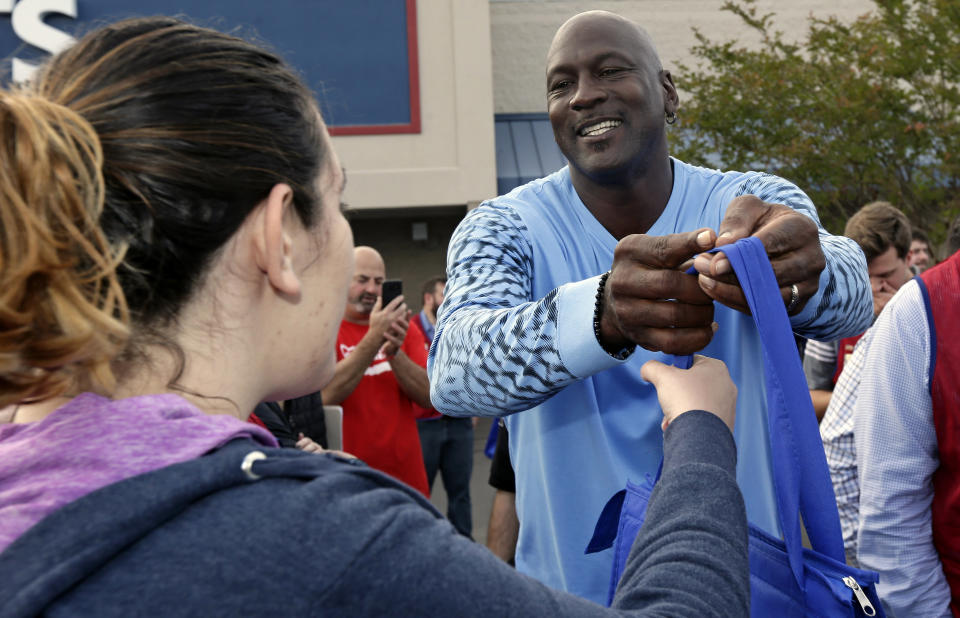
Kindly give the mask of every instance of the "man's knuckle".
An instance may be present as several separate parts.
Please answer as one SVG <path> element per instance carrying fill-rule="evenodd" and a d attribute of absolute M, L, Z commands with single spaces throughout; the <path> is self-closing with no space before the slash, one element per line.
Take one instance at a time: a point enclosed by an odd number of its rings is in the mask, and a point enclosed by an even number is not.
<path fill-rule="evenodd" d="M 614 249 L 614 261 L 629 260 L 635 251 L 642 236 L 634 234 L 623 237 L 617 244 Z"/>
<path fill-rule="evenodd" d="M 666 264 L 669 259 L 671 251 L 670 250 L 669 240 L 665 235 L 656 237 L 652 248 L 655 262 L 658 266 Z"/>
<path fill-rule="evenodd" d="M 610 302 L 616 307 L 618 300 L 625 294 L 625 283 L 624 279 L 621 275 L 620 271 L 614 269 L 608 277 L 605 286 L 609 290 Z"/>
<path fill-rule="evenodd" d="M 660 298 L 664 297 L 665 291 L 669 289 L 669 271 L 661 270 L 648 271 L 643 278 L 643 289 L 648 292 L 650 296 Z"/>

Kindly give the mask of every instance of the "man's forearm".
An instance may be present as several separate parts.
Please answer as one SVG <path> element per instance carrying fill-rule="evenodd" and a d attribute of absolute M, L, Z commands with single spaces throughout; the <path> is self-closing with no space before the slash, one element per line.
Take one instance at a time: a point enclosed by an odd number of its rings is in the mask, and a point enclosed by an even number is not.
<path fill-rule="evenodd" d="M 825 341 L 858 335 L 870 327 L 873 320 L 873 303 L 865 259 L 860 248 L 851 239 L 830 235 L 822 231 L 820 241 L 827 262 L 820 280 L 820 290 L 800 314 L 790 319 L 797 333 L 807 337 Z"/>
<path fill-rule="evenodd" d="M 814 205 L 808 196 L 792 183 L 766 175 L 761 175 L 749 180 L 740 193 L 755 195 L 766 202 L 785 205 L 813 219 L 818 224 L 820 245 L 827 262 L 819 280 L 819 289 L 800 313 L 791 317 L 791 324 L 796 332 L 805 337 L 826 341 L 857 335 L 868 329 L 873 319 L 873 302 L 865 258 L 862 249 L 850 238 L 832 235 L 823 228 Z"/>
<path fill-rule="evenodd" d="M 420 406 L 426 408 L 430 408 L 430 387 L 428 377 L 425 369 L 416 363 L 401 350 L 390 360 L 391 367 L 401 389 L 409 398 Z"/>
<path fill-rule="evenodd" d="M 813 389 L 810 393 L 813 406 L 818 422 L 822 420 L 832 397 L 832 391 Z"/>
<path fill-rule="evenodd" d="M 469 214 L 452 238 L 448 255 L 448 278 L 446 294 L 428 364 L 434 406 L 442 413 L 457 416 L 496 416 L 532 408 L 576 380 L 619 364 L 601 348 L 592 331 L 593 309 L 599 276 L 565 285 L 532 301 L 531 249 L 522 220 L 510 208 L 482 206 Z M 563 339 L 557 335 L 562 322 Z"/>
<path fill-rule="evenodd" d="M 494 416 L 531 409 L 573 382 L 624 362 L 609 355 L 596 340 L 592 325 L 593 300 L 596 294 L 596 278 L 563 285 L 536 302 L 525 302 L 509 309 L 495 310 L 466 307 L 454 313 L 442 326 L 431 350 L 431 387 L 434 406 L 443 413 L 455 416 Z"/>
<path fill-rule="evenodd" d="M 567 383 L 575 378 L 570 374 L 552 376 L 552 367 L 563 368 L 556 347 L 556 294 L 532 303 L 531 250 L 524 223 L 513 210 L 483 205 L 467 215 L 451 239 L 448 254 L 448 278 L 445 303 L 438 317 L 437 329 L 428 364 L 432 394 L 438 410 L 446 414 L 469 416 L 477 414 L 496 415 L 529 408 L 553 393 L 552 385 Z M 527 389 L 521 388 L 530 377 L 526 369 L 534 360 L 533 347 L 544 351 L 539 359 L 536 383 Z"/>
<path fill-rule="evenodd" d="M 340 404 L 350 395 L 360 382 L 367 368 L 371 365 L 379 350 L 382 343 L 368 333 L 361 340 L 350 354 L 336 364 L 334 376 L 330 382 L 322 391 L 322 399 L 325 404 L 334 405 Z"/>

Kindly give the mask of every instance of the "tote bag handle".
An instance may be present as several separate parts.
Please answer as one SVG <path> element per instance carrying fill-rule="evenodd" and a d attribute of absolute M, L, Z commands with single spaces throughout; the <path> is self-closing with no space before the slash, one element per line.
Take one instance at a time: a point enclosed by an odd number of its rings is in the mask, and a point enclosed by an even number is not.
<path fill-rule="evenodd" d="M 842 563 L 845 559 L 836 502 L 814 412 L 788 317 L 773 270 L 761 241 L 753 236 L 710 252 L 722 251 L 730 262 L 742 288 L 760 336 L 763 351 L 773 475 L 779 518 L 791 568 L 798 585 L 804 590 L 804 570 L 799 513 L 802 518 L 813 549 Z"/>

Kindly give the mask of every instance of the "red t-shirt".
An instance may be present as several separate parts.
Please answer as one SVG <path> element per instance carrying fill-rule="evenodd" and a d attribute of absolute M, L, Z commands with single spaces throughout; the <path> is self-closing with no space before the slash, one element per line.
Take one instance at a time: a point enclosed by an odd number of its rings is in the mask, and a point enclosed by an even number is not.
<path fill-rule="evenodd" d="M 355 389 L 341 404 L 343 408 L 343 450 L 356 456 L 372 467 L 391 475 L 429 496 L 429 492 L 416 423 L 417 411 L 414 404 L 401 389 L 385 354 L 378 353 Z M 368 330 L 368 326 L 343 320 L 337 337 L 337 361 L 341 360 L 350 354 Z M 419 365 L 425 367 L 427 358 L 422 336 L 409 331 L 403 345 L 403 352 Z"/>
<path fill-rule="evenodd" d="M 419 337 L 424 343 L 424 347 L 428 357 L 431 342 L 427 337 L 421 324 L 420 314 L 415 314 L 410 321 L 408 331 L 408 338 L 413 337 Z M 414 403 L 414 409 L 418 418 L 434 420 L 443 417 L 440 413 L 432 407 L 428 408 L 424 408 Z"/>

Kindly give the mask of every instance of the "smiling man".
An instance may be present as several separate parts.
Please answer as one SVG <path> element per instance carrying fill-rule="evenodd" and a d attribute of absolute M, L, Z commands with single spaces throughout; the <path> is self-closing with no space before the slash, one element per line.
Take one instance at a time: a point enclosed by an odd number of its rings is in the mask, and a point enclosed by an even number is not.
<path fill-rule="evenodd" d="M 517 511 L 521 524 L 516 557 L 517 568 L 551 585 L 603 603 L 607 595 L 612 558 L 610 552 L 583 555 L 603 504 L 630 479 L 638 482 L 656 471 L 662 452 L 661 417 L 654 388 L 639 376 L 644 361 L 698 351 L 725 360 L 740 390 L 736 431 L 739 452 L 738 475 L 751 520 L 772 532 L 778 529 L 770 477 L 759 339 L 741 291 L 724 256 L 695 257 L 705 250 L 751 235 L 760 238 L 769 253 L 794 328 L 802 335 L 836 339 L 864 331 L 873 316 L 864 253 L 851 240 L 830 235 L 820 226 L 812 201 L 792 183 L 761 172 L 721 172 L 691 166 L 668 156 L 666 125 L 676 121 L 680 101 L 670 73 L 663 69 L 648 35 L 634 23 L 611 13 L 595 11 L 574 16 L 559 29 L 548 52 L 546 76 L 548 109 L 556 140 L 569 162 L 566 168 L 487 202 L 469 213 L 453 236 L 448 253 L 448 284 L 429 364 L 433 404 L 442 412 L 455 415 L 509 415 L 510 456 L 516 471 Z M 683 273 L 692 261 L 700 275 Z"/>
<path fill-rule="evenodd" d="M 415 418 L 427 412 L 420 406 L 429 406 L 429 386 L 425 369 L 426 353 L 419 327 L 413 325 L 414 333 L 409 333 L 409 312 L 401 295 L 382 306 L 382 291 L 385 278 L 385 265 L 381 255 L 371 247 L 355 247 L 354 272 L 349 288 L 347 304 L 338 334 L 334 377 L 321 393 L 324 403 L 343 407 L 343 449 L 370 465 L 404 482 L 429 497 L 429 492 Z"/>

